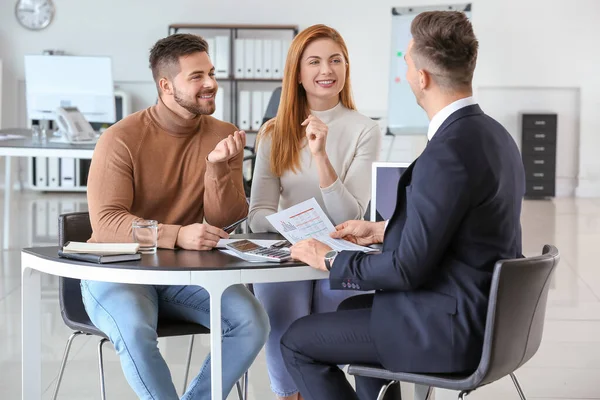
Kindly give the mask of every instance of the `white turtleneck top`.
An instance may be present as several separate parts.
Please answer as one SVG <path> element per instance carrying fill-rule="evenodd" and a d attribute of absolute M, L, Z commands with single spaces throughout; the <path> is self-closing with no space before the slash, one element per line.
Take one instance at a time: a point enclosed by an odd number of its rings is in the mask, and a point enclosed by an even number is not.
<path fill-rule="evenodd" d="M 267 220 L 267 216 L 314 197 L 333 223 L 337 225 L 352 219 L 362 219 L 370 199 L 371 187 L 371 164 L 378 159 L 381 143 L 381 134 L 377 123 L 356 111 L 345 108 L 340 102 L 334 108 L 324 111 L 311 111 L 311 114 L 322 120 L 328 127 L 326 147 L 327 155 L 339 178 L 327 188 L 320 188 L 317 167 L 312 158 L 309 147 L 305 145 L 301 151 L 301 169 L 296 174 L 288 170 L 279 178 L 270 171 L 270 138 L 264 138 L 259 143 L 252 185 L 249 218 L 249 224 L 252 232 L 276 232 Z"/>

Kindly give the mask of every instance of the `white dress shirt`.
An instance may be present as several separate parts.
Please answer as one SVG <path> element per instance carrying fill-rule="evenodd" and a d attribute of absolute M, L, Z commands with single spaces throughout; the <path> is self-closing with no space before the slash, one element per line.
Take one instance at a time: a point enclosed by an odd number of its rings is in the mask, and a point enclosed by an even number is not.
<path fill-rule="evenodd" d="M 434 135 L 449 116 L 455 112 L 465 107 L 472 105 L 477 104 L 472 96 L 460 99 L 448 105 L 434 115 L 430 122 L 427 135 L 430 141 Z"/>

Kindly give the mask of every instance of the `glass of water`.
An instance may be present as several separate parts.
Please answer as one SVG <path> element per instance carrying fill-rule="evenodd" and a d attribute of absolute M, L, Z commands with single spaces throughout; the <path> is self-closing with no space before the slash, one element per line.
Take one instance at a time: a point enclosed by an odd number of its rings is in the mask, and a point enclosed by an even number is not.
<path fill-rule="evenodd" d="M 41 133 L 41 129 L 39 125 L 33 125 L 32 128 L 32 142 L 35 143 L 39 143 L 40 141 Z"/>
<path fill-rule="evenodd" d="M 132 223 L 133 240 L 140 245 L 139 250 L 141 254 L 152 254 L 156 253 L 157 247 L 157 239 L 158 223 L 154 220 L 137 220 Z"/>

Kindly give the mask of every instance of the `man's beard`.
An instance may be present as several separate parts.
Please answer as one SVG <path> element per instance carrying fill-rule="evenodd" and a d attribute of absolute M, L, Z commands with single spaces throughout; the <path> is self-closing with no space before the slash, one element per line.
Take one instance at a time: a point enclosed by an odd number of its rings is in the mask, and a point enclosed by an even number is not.
<path fill-rule="evenodd" d="M 213 103 L 203 106 L 193 101 L 189 101 L 179 96 L 177 89 L 173 86 L 174 92 L 174 99 L 176 103 L 185 109 L 189 112 L 195 115 L 210 115 L 214 113 L 216 108 L 213 97 Z M 208 94 L 207 92 L 203 94 Z"/>

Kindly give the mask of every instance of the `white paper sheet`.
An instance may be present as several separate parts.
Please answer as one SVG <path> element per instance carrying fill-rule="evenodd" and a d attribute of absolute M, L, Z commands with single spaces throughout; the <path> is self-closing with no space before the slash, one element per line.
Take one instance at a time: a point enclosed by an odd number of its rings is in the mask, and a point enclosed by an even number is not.
<path fill-rule="evenodd" d="M 331 238 L 328 233 L 327 235 L 320 235 L 313 238 L 327 245 L 333 249 L 339 251 L 354 251 L 373 252 L 378 250 L 361 246 L 360 246 L 346 240 L 341 239 L 337 239 Z"/>
<path fill-rule="evenodd" d="M 370 252 L 375 250 L 370 248 L 356 245 L 348 241 L 340 239 L 333 239 L 328 235 L 336 229 L 315 199 L 310 199 L 284 210 L 266 217 L 273 227 L 286 238 L 289 242 L 293 244 L 306 239 L 313 238 L 322 242 L 328 245 L 333 249 L 339 251 L 361 251 Z"/>

